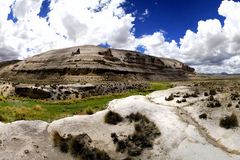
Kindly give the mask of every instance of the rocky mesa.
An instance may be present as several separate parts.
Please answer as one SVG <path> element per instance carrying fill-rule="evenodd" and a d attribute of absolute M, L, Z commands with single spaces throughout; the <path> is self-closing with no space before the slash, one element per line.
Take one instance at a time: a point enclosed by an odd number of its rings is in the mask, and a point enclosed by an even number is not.
<path fill-rule="evenodd" d="M 79 46 L 68 48 L 48 51 L 34 56 L 21 61 L 2 62 L 0 66 L 0 77 L 7 80 L 25 83 L 55 83 L 73 83 L 78 82 L 78 83 L 110 81 L 119 81 L 152 80 L 175 79 L 187 79 L 190 75 L 194 75 L 194 69 L 176 60 L 164 58 L 159 58 L 143 54 L 133 51 L 115 49 L 103 48 L 98 46 L 88 45 Z"/>

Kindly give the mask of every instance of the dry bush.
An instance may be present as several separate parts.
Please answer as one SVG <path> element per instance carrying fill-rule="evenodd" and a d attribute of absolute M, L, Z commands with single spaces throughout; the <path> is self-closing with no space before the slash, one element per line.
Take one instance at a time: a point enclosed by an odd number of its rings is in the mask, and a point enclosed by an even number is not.
<path fill-rule="evenodd" d="M 167 97 L 165 97 L 165 100 L 168 101 L 172 101 L 174 99 L 174 95 L 172 94 L 171 94 Z"/>
<path fill-rule="evenodd" d="M 230 116 L 227 116 L 223 118 L 220 120 L 220 124 L 219 125 L 224 128 L 229 129 L 233 128 L 238 127 L 238 121 L 237 117 L 234 113 Z"/>
<path fill-rule="evenodd" d="M 110 111 L 105 115 L 104 120 L 105 124 L 106 123 L 115 125 L 122 121 L 123 119 L 120 114 L 117 113 L 112 111 Z"/>
<path fill-rule="evenodd" d="M 54 132 L 53 137 L 53 141 L 54 147 L 57 147 L 63 153 L 69 153 L 74 157 L 77 159 L 86 160 L 111 160 L 111 159 L 108 154 L 104 151 L 99 149 L 92 146 L 91 145 L 92 140 L 91 139 L 86 133 L 80 134 L 76 136 L 68 135 L 68 137 L 66 138 L 61 137 L 58 132 Z"/>

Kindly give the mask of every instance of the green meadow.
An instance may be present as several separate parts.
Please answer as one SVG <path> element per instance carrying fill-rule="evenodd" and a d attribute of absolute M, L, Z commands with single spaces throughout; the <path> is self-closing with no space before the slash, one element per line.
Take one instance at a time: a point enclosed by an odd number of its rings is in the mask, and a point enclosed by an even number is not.
<path fill-rule="evenodd" d="M 5 99 L 6 98 L 0 98 L 0 121 L 7 122 L 12 122 L 18 120 L 43 120 L 48 122 L 65 117 L 74 115 L 91 114 L 98 111 L 105 109 L 109 101 L 116 99 L 127 97 L 133 95 L 145 95 L 157 90 L 169 89 L 172 85 L 166 82 L 150 82 L 150 87 L 145 90 L 134 90 L 122 93 L 94 97 L 78 100 L 55 101 L 37 100 L 27 98 L 13 97 Z"/>

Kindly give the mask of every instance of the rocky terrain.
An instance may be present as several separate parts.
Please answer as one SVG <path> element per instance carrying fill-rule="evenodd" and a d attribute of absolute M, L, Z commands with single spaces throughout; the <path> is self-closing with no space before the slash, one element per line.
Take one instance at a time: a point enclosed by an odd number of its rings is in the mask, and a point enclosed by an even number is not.
<path fill-rule="evenodd" d="M 14 96 L 25 97 L 36 99 L 54 100 L 81 99 L 94 96 L 99 96 L 103 95 L 116 93 L 120 93 L 132 90 L 143 90 L 148 88 L 150 84 L 143 82 L 115 82 L 103 83 L 93 84 L 89 83 L 85 84 L 76 83 L 72 84 L 53 84 L 47 85 L 39 84 L 41 85 L 33 84 L 14 83 L 10 82 L 0 81 L 0 96 L 7 98 Z"/>
<path fill-rule="evenodd" d="M 13 82 L 30 83 L 40 83 L 44 84 L 61 83 L 67 84 L 70 83 L 79 83 L 83 84 L 88 83 L 97 83 L 105 81 L 127 81 L 125 82 L 133 81 L 173 79 L 187 79 L 189 76 L 194 74 L 194 69 L 176 60 L 164 58 L 159 58 L 142 54 L 137 52 L 124 50 L 102 48 L 97 46 L 86 45 L 84 46 L 80 46 L 69 48 L 48 51 L 26 59 L 22 61 L 16 61 L 2 62 L 0 65 L 0 77 L 5 80 L 9 80 Z"/>
<path fill-rule="evenodd" d="M 0 159 L 4 160 L 53 159 L 97 159 L 101 160 L 116 159 L 149 159 L 156 160 L 160 159 L 169 160 L 197 160 L 201 159 L 216 160 L 235 160 L 240 159 L 239 126 L 239 118 L 240 112 L 239 108 L 240 98 L 239 92 L 240 84 L 238 81 L 229 81 L 219 82 L 199 82 L 189 85 L 189 84 L 162 91 L 157 91 L 145 96 L 133 96 L 121 99 L 117 99 L 109 102 L 107 109 L 96 113 L 92 115 L 78 115 L 61 119 L 48 123 L 41 121 L 18 121 L 11 123 L 0 123 Z"/>
<path fill-rule="evenodd" d="M 75 47 L 49 51 L 26 59 L 22 61 L 17 60 L 1 62 L 0 65 L 0 95 L 4 97 L 15 95 L 23 97 L 27 97 L 37 99 L 60 100 L 73 99 L 81 99 L 87 97 L 95 96 L 114 93 L 118 93 L 135 89 L 139 90 L 146 89 L 148 85 L 147 81 L 178 79 L 187 79 L 191 76 L 194 76 L 194 69 L 176 60 L 164 58 L 159 58 L 142 54 L 137 52 L 124 50 L 109 49 L 96 46 L 86 45 Z"/>

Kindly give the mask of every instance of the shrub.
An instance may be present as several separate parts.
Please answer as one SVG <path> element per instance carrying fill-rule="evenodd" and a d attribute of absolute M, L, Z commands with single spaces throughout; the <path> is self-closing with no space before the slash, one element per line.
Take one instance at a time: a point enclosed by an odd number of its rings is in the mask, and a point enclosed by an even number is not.
<path fill-rule="evenodd" d="M 230 95 L 231 99 L 232 100 L 238 100 L 240 95 L 239 94 L 238 92 L 234 92 L 236 93 L 231 93 L 231 97 Z"/>
<path fill-rule="evenodd" d="M 167 101 L 170 101 L 174 99 L 174 95 L 172 94 L 167 97 L 165 97 L 166 102 Z"/>
<path fill-rule="evenodd" d="M 190 96 L 187 92 L 184 96 L 183 94 L 183 98 L 185 98 L 185 99 L 190 97 Z"/>
<path fill-rule="evenodd" d="M 90 108 L 88 108 L 87 110 L 86 108 L 86 113 L 89 115 L 91 115 L 95 112 Z"/>
<path fill-rule="evenodd" d="M 210 89 L 209 94 L 210 95 L 216 95 L 217 93 L 215 89 Z"/>
<path fill-rule="evenodd" d="M 44 109 L 39 105 L 35 105 L 35 107 L 34 105 L 32 109 L 36 111 L 42 111 Z"/>
<path fill-rule="evenodd" d="M 211 94 L 208 99 L 209 101 L 213 101 L 214 99 L 214 98 Z"/>
<path fill-rule="evenodd" d="M 128 118 L 130 122 L 135 122 L 134 125 L 135 130 L 133 134 L 128 135 L 128 137 L 124 139 L 120 140 L 116 142 L 114 140 L 116 139 L 117 135 L 114 133 L 111 134 L 114 144 L 116 144 L 116 151 L 119 152 L 123 153 L 123 152 L 127 151 L 128 155 L 131 156 L 138 156 L 142 153 L 143 149 L 147 148 L 151 148 L 153 145 L 153 143 L 154 139 L 161 135 L 161 134 L 156 125 L 152 122 L 144 115 L 141 114 L 137 112 L 136 114 L 131 113 L 131 114 L 126 117 L 127 118 Z"/>
<path fill-rule="evenodd" d="M 125 118 L 128 118 L 130 122 L 134 122 L 132 121 L 136 122 L 140 121 L 140 120 L 148 122 L 150 122 L 148 118 L 146 116 L 141 114 L 142 113 L 136 112 L 138 113 L 133 114 L 135 113 L 132 113 Z"/>
<path fill-rule="evenodd" d="M 230 116 L 227 116 L 223 118 L 220 120 L 220 124 L 219 125 L 224 128 L 229 129 L 233 128 L 238 127 L 238 121 L 237 117 L 234 113 Z"/>
<path fill-rule="evenodd" d="M 177 100 L 176 103 L 181 103 L 182 101 L 181 100 Z"/>
<path fill-rule="evenodd" d="M 204 113 L 198 116 L 200 117 L 198 118 L 203 119 L 207 119 L 207 115 L 208 114 Z"/>
<path fill-rule="evenodd" d="M 111 159 L 108 154 L 104 151 L 99 149 L 92 146 L 91 145 L 92 140 L 91 139 L 86 133 L 80 134 L 76 136 L 68 135 L 68 138 L 64 138 L 60 136 L 58 132 L 55 132 L 53 135 L 53 139 L 54 147 L 58 147 L 59 148 L 61 152 L 66 153 L 70 152 L 72 156 L 78 159 L 85 160 L 111 160 Z"/>
<path fill-rule="evenodd" d="M 26 114 L 25 113 L 17 112 L 15 114 L 15 120 L 26 120 Z"/>
<path fill-rule="evenodd" d="M 59 134 L 58 132 L 54 132 L 53 137 L 53 139 L 54 147 L 58 147 L 61 152 L 66 153 L 67 153 L 69 149 L 67 139 L 62 138 Z"/>
<path fill-rule="evenodd" d="M 118 138 L 117 134 L 115 133 L 111 133 L 111 137 L 113 141 L 114 145 L 115 144 L 119 141 Z"/>
<path fill-rule="evenodd" d="M 105 115 L 104 120 L 104 122 L 110 124 L 115 125 L 122 121 L 123 119 L 120 114 L 117 113 L 112 111 L 110 111 Z"/>
<path fill-rule="evenodd" d="M 207 107 L 212 108 L 221 107 L 221 103 L 217 100 L 216 99 L 212 100 L 214 101 L 208 102 Z"/>
<path fill-rule="evenodd" d="M 123 153 L 127 147 L 127 142 L 123 140 L 121 140 L 117 142 L 117 144 L 116 151 L 119 152 Z"/>
<path fill-rule="evenodd" d="M 183 97 L 182 102 L 185 102 L 188 101 L 184 98 Z"/>
<path fill-rule="evenodd" d="M 7 120 L 1 115 L 0 116 L 0 121 L 3 122 Z"/>

